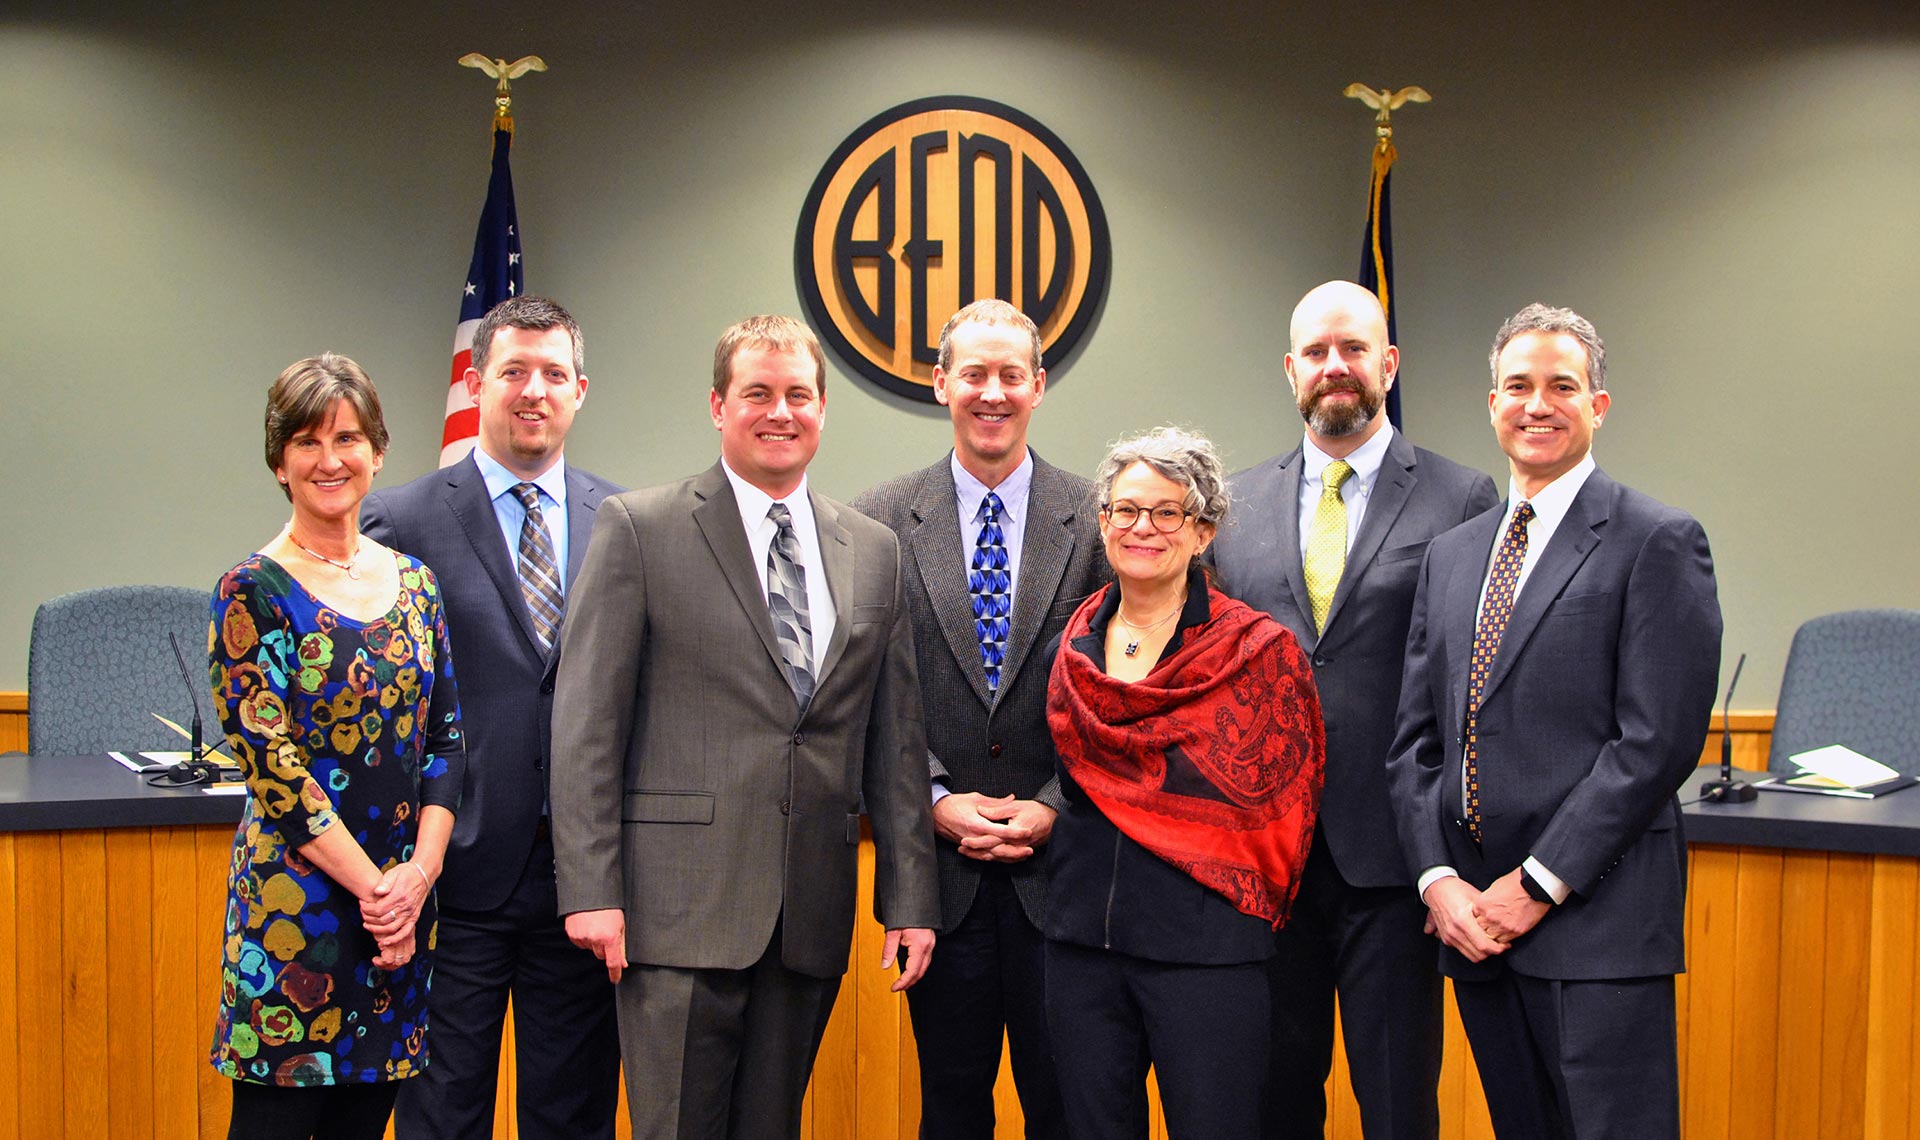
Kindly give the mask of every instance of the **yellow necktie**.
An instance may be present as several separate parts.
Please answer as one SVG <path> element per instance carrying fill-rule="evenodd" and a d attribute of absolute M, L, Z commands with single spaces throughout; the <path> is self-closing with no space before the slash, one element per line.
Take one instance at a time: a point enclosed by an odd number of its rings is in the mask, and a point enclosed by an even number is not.
<path fill-rule="evenodd" d="M 1334 460 L 1326 466 L 1322 474 L 1323 489 L 1313 517 L 1303 566 L 1315 630 L 1322 632 L 1343 571 L 1346 556 L 1348 516 L 1341 494 L 1341 486 L 1354 472 L 1344 460 Z"/>

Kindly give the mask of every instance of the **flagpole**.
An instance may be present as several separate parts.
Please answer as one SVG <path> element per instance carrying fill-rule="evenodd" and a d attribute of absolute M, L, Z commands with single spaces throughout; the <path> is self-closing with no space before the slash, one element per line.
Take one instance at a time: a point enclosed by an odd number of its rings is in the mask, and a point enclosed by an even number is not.
<path fill-rule="evenodd" d="M 1377 294 L 1386 316 L 1390 343 L 1397 343 L 1397 325 L 1394 302 L 1390 207 L 1390 175 L 1398 151 L 1393 142 L 1391 112 L 1408 103 L 1430 103 L 1430 93 L 1418 86 L 1403 87 L 1396 91 L 1386 88 L 1375 89 L 1355 82 L 1344 89 L 1343 95 L 1358 99 L 1376 112 L 1366 237 L 1363 246 L 1359 283 Z M 1397 428 L 1401 425 L 1400 385 L 1389 391 L 1386 405 L 1391 423 Z"/>
<path fill-rule="evenodd" d="M 446 467 L 464 460 L 477 443 L 478 413 L 466 386 L 465 375 L 471 366 L 473 334 L 482 316 L 498 302 L 524 293 L 524 274 L 509 160 L 514 128 L 510 82 L 529 72 L 548 70 L 544 61 L 536 56 L 526 56 L 512 62 L 471 52 L 457 60 L 460 65 L 477 69 L 495 80 L 491 167 L 486 199 L 479 220 L 471 262 L 462 290 L 446 398 L 439 466 Z"/>

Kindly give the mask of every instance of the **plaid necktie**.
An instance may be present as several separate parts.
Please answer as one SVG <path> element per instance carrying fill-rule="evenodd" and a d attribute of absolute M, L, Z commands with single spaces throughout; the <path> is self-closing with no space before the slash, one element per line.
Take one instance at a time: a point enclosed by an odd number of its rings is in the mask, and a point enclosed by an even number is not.
<path fill-rule="evenodd" d="M 526 510 L 518 542 L 518 575 L 525 601 L 542 644 L 550 649 L 564 615 L 564 604 L 552 541 L 539 505 L 539 490 L 533 483 L 523 482 L 513 486 L 512 491 Z"/>
<path fill-rule="evenodd" d="M 1003 502 L 990 490 L 983 500 L 980 512 L 982 524 L 977 536 L 968 579 L 977 633 L 989 692 L 996 692 L 1009 628 L 1011 578 L 1000 518 Z"/>
<path fill-rule="evenodd" d="M 776 501 L 770 505 L 767 516 L 776 524 L 777 530 L 767 555 L 767 601 L 785 672 L 800 707 L 804 709 L 813 695 L 815 683 L 812 664 L 812 638 L 804 566 L 800 563 L 799 546 L 790 511 L 784 503 Z"/>
<path fill-rule="evenodd" d="M 1334 460 L 1325 467 L 1322 475 L 1323 489 L 1312 520 L 1303 567 L 1316 632 L 1323 632 L 1332 601 L 1343 573 L 1347 549 L 1348 514 L 1341 493 L 1342 484 L 1355 472 L 1345 460 Z"/>
<path fill-rule="evenodd" d="M 1528 545 L 1527 525 L 1535 513 L 1530 503 L 1522 502 L 1517 507 L 1493 563 L 1474 639 L 1470 667 L 1465 735 L 1464 777 L 1466 814 L 1469 833 L 1476 842 L 1481 842 L 1481 826 L 1477 745 L 1477 714 L 1506 623 L 1512 611 L 1517 583 Z"/>

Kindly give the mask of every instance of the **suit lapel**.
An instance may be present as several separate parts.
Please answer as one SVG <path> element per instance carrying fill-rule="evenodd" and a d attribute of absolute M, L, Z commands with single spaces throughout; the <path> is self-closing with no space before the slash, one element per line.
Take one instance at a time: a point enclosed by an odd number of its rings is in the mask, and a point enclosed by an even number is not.
<path fill-rule="evenodd" d="M 1344 571 L 1329 610 L 1327 629 L 1334 630 L 1345 601 L 1351 596 L 1382 546 L 1386 535 L 1409 500 L 1415 483 L 1414 469 L 1416 461 L 1412 446 L 1396 431 L 1390 438 L 1388 448 L 1367 505 L 1360 531 L 1346 559 Z"/>
<path fill-rule="evenodd" d="M 1305 583 L 1299 517 L 1299 503 L 1304 465 L 1302 448 L 1296 447 L 1278 461 L 1280 472 L 1277 509 L 1273 512 L 1278 528 L 1277 556 L 1287 568 L 1286 578 L 1299 614 L 1309 618 L 1307 625 L 1311 626 L 1312 603 Z"/>
<path fill-rule="evenodd" d="M 963 675 L 983 705 L 990 705 L 965 569 L 969 554 L 958 520 L 957 492 L 948 459 L 925 470 L 909 507 L 916 524 L 904 538 L 940 629 Z"/>
<path fill-rule="evenodd" d="M 597 508 L 604 495 L 593 481 L 580 471 L 569 466 L 566 470 L 568 539 L 569 545 L 568 564 L 565 571 L 565 582 L 569 591 L 581 568 L 590 540 Z"/>
<path fill-rule="evenodd" d="M 1608 520 L 1614 484 L 1596 469 L 1583 485 L 1535 566 L 1528 573 L 1503 634 L 1482 699 L 1483 707 L 1508 674 L 1541 620 L 1575 573 L 1601 541 L 1599 530 Z"/>
<path fill-rule="evenodd" d="M 1437 611 L 1429 604 L 1429 612 L 1442 614 L 1447 675 L 1451 679 L 1450 706 L 1453 716 L 1463 715 L 1466 708 L 1469 674 L 1480 597 L 1504 511 L 1469 524 L 1471 537 L 1466 556 L 1452 567 L 1451 576 L 1440 584 L 1445 591 L 1444 607 Z"/>
<path fill-rule="evenodd" d="M 692 491 L 701 502 L 693 510 L 693 517 L 731 589 L 776 668 L 784 670 L 766 601 L 747 541 L 737 502 L 722 467 L 717 463 L 694 481 Z"/>
<path fill-rule="evenodd" d="M 1074 502 L 1074 495 L 1056 469 L 1035 456 L 1022 536 L 1021 577 L 1016 585 L 1014 603 L 998 692 L 1007 693 L 1037 640 L 1066 571 L 1075 544 L 1072 527 L 1078 509 L 1087 509 L 1087 504 Z M 976 665 L 981 664 L 977 640 L 972 655 Z M 984 667 L 980 671 L 984 688 Z"/>
<path fill-rule="evenodd" d="M 470 454 L 466 459 L 447 470 L 445 494 L 448 509 L 462 527 L 478 561 L 499 591 L 507 613 L 511 614 L 535 654 L 545 657 L 546 651 L 539 638 L 527 607 L 511 552 L 508 548 L 483 477 Z M 585 547 L 582 541 L 576 549 Z"/>
<path fill-rule="evenodd" d="M 821 659 L 821 664 L 815 687 L 816 694 L 823 688 L 832 671 L 844 653 L 849 642 L 853 611 L 853 574 L 854 562 L 850 536 L 839 520 L 837 508 L 828 501 L 808 491 L 814 514 L 819 546 L 836 619 L 832 636 Z"/>

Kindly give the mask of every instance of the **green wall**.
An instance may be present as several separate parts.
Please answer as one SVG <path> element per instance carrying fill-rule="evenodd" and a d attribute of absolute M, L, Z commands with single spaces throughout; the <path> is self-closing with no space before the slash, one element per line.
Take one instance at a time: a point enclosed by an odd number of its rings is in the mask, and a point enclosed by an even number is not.
<path fill-rule="evenodd" d="M 487 172 L 489 89 L 457 56 L 543 54 L 554 70 L 520 82 L 514 166 L 530 287 L 568 304 L 586 325 L 591 388 L 568 457 L 635 486 L 695 471 L 716 454 L 703 396 L 714 336 L 739 315 L 800 310 L 790 261 L 795 222 L 816 169 L 850 129 L 892 103 L 943 92 L 995 97 L 1040 118 L 1076 151 L 1102 195 L 1113 231 L 1114 274 L 1098 326 L 1051 385 L 1033 439 L 1055 461 L 1087 471 L 1114 435 L 1172 419 L 1211 433 L 1238 468 L 1292 445 L 1300 432 L 1280 374 L 1287 312 L 1305 288 L 1356 269 L 1371 124 L 1344 85 L 1426 85 L 1436 102 L 1399 115 L 1395 214 L 1406 421 L 1416 441 L 1496 473 L 1504 469 L 1485 419 L 1485 345 L 1503 317 L 1535 298 L 1578 307 L 1609 340 L 1614 404 L 1596 453 L 1613 476 L 1698 514 L 1715 544 L 1728 654 L 1751 653 L 1738 705 L 1771 707 L 1792 629 L 1809 616 L 1846 607 L 1920 605 L 1920 479 L 1904 428 L 1920 417 L 1905 350 L 1920 252 L 1920 12 L 1911 5 L 1699 6 L 1661 12 L 1514 4 L 950 5 L 847 3 L 813 11 L 719 1 L 695 7 L 519 5 L 505 13 L 406 5 L 221 5 L 0 13 L 0 440 L 11 488 L 1 501 L 0 689 L 24 689 L 29 625 L 38 601 L 72 589 L 137 581 L 204 585 L 275 532 L 286 513 L 258 450 L 264 388 L 289 360 L 328 347 L 356 356 L 381 386 L 394 439 L 383 481 L 411 478 L 434 464 L 454 314 Z M 949 437 L 945 419 L 836 372 L 815 485 L 840 498 L 939 455 Z"/>

